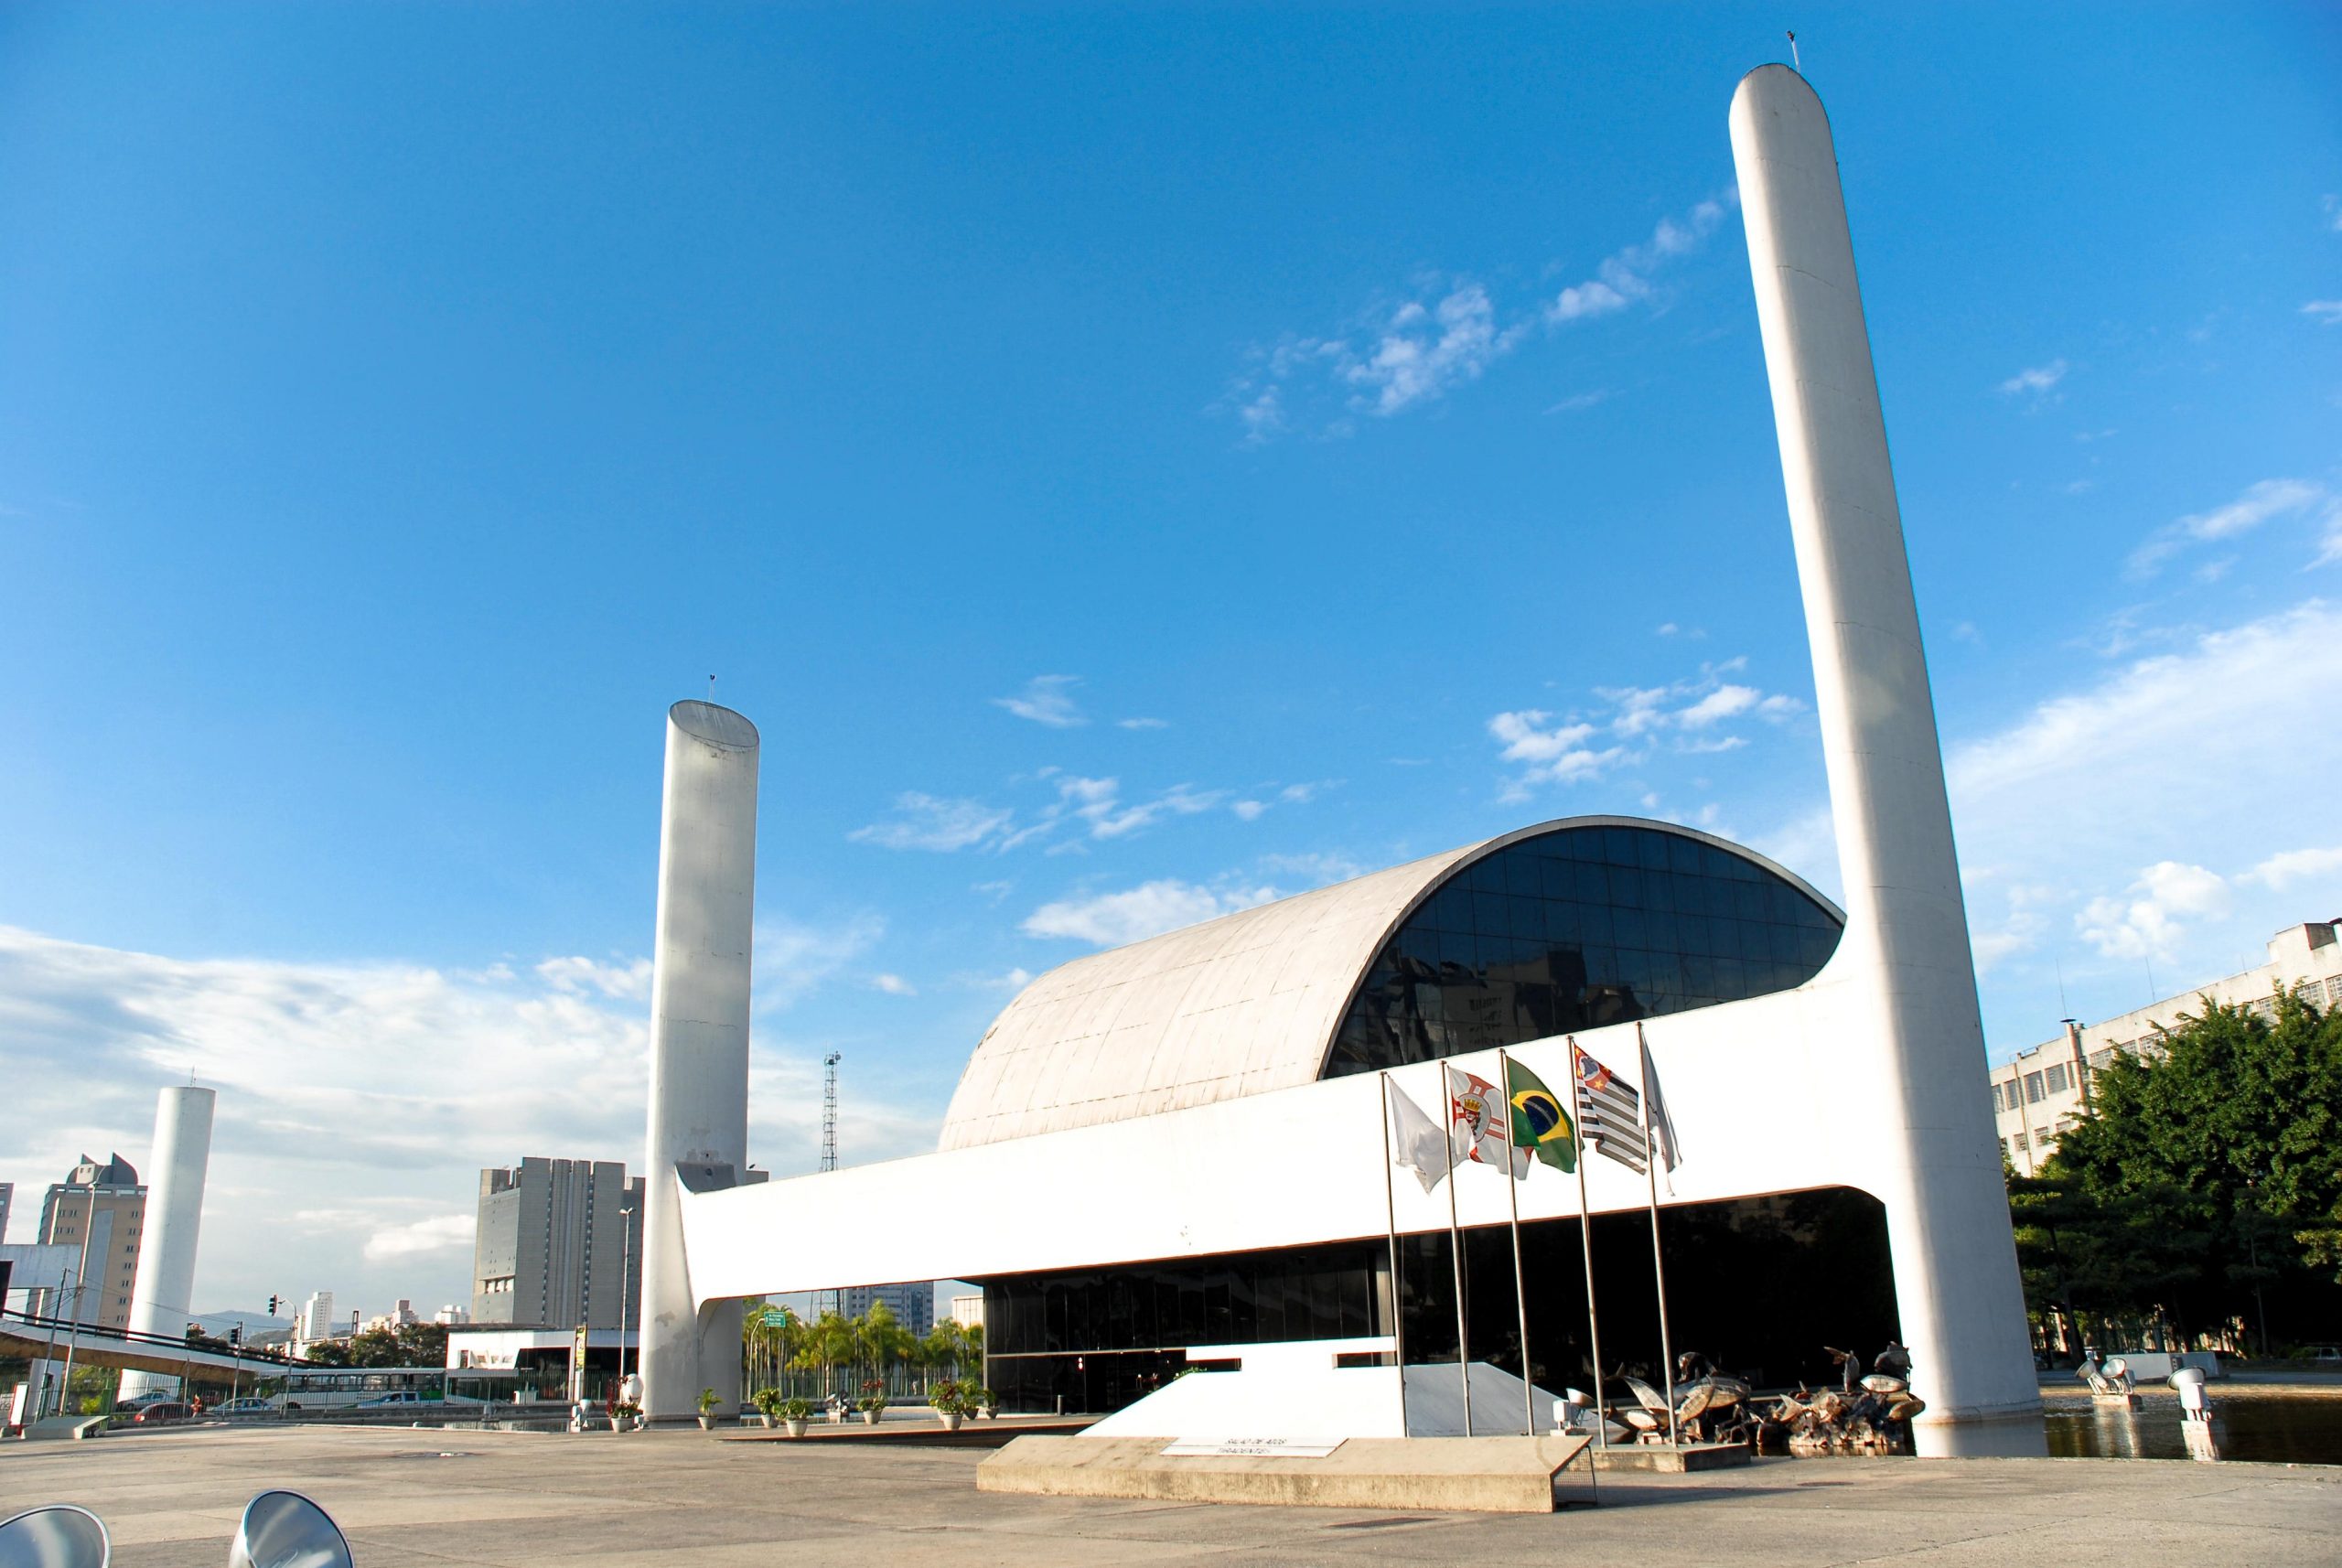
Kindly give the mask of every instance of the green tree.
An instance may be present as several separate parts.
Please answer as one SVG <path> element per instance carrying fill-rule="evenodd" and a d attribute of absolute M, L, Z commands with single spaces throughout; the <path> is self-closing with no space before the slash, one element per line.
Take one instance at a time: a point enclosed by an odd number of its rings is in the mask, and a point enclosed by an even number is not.
<path fill-rule="evenodd" d="M 2211 1003 L 2162 1033 L 2156 1054 L 2119 1053 L 2091 1079 L 2091 1112 L 2067 1129 L 2037 1183 L 2012 1184 L 2013 1216 L 2036 1290 L 2045 1283 L 2041 1248 L 2055 1219 L 2052 1253 L 2065 1272 L 2060 1309 L 2077 1303 L 2111 1312 L 2167 1316 L 2184 1337 L 2240 1321 L 2260 1338 L 2264 1317 L 2277 1326 L 2333 1307 L 2331 1283 L 2318 1268 L 2320 1227 L 2342 1201 L 2342 1020 L 2296 994 L 2281 994 L 2270 1017 L 2253 1008 Z"/>

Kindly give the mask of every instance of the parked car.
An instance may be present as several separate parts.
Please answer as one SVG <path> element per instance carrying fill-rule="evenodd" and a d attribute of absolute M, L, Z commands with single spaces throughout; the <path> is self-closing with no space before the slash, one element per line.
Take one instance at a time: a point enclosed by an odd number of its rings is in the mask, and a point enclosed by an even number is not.
<path fill-rule="evenodd" d="M 390 1392 L 357 1402 L 354 1408 L 366 1409 L 420 1405 L 426 1402 L 420 1392 L 410 1389 Z"/>
<path fill-rule="evenodd" d="M 2342 1367 L 2342 1348 L 2332 1346 L 2305 1347 L 2297 1356 L 2318 1369 L 2330 1369 Z"/>
<path fill-rule="evenodd" d="M 273 1399 L 255 1396 L 246 1396 L 221 1403 L 214 1412 L 221 1416 L 232 1418 L 278 1413 L 279 1402 Z"/>
<path fill-rule="evenodd" d="M 134 1423 L 142 1425 L 168 1423 L 190 1419 L 193 1412 L 189 1405 L 173 1401 L 164 1400 L 144 1404 L 137 1408 L 132 1417 Z"/>

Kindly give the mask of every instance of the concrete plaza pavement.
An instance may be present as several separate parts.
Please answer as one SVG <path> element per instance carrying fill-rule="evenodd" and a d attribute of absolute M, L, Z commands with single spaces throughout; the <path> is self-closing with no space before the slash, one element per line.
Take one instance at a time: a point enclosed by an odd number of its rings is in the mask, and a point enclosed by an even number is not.
<path fill-rule="evenodd" d="M 1786 1459 L 1689 1477 L 1605 1476 L 1601 1508 L 1542 1517 L 1133 1502 L 978 1494 L 972 1472 L 988 1450 L 878 1444 L 727 1442 L 695 1430 L 615 1435 L 306 1427 L 271 1430 L 197 1429 L 69 1443 L 0 1445 L 0 1514 L 49 1500 L 82 1503 L 108 1522 L 121 1568 L 220 1568 L 242 1504 L 257 1490 L 284 1487 L 316 1497 L 349 1533 L 359 1568 L 446 1563 L 546 1564 L 1015 1564 L 1021 1568 L 1095 1568 L 1099 1564 L 1529 1562 L 1588 1553 L 1586 1560 L 1719 1568 L 1871 1563 L 2275 1567 L 2342 1563 L 2342 1467 L 2097 1460 Z"/>

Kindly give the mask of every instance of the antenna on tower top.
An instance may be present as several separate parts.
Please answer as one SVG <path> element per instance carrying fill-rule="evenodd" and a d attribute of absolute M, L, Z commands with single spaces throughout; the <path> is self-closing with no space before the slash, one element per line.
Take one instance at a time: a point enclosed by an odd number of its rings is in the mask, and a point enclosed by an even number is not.
<path fill-rule="evenodd" d="M 712 672 L 709 677 L 709 691 L 708 699 L 711 704 L 714 703 L 717 676 Z"/>
<path fill-rule="evenodd" d="M 1786 36 L 1791 47 L 1793 68 L 1801 73 L 1801 64 L 1793 30 L 1787 30 Z"/>

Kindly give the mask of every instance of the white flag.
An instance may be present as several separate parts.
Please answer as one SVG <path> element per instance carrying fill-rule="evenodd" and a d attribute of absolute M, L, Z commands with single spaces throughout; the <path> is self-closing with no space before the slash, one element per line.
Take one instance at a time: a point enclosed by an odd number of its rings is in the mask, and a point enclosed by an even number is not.
<path fill-rule="evenodd" d="M 1654 1064 L 1639 1025 L 1638 1030 L 1643 1091 L 1643 1110 L 1648 1121 L 1650 1155 L 1671 1176 L 1680 1163 L 1680 1145 L 1661 1090 Z"/>
<path fill-rule="evenodd" d="M 1392 1157 L 1396 1165 L 1414 1174 L 1428 1195 L 1449 1172 L 1448 1144 L 1439 1126 L 1386 1075 L 1386 1085 L 1391 1102 Z"/>

